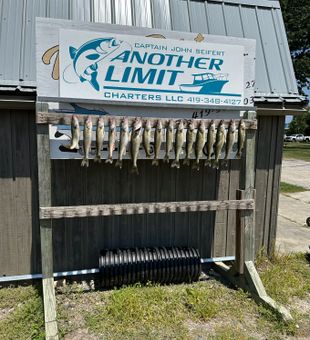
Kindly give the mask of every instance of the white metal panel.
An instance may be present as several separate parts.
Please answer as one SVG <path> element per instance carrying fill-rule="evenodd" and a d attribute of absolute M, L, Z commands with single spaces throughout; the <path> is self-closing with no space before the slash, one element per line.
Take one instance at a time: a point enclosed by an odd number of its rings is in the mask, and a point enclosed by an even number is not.
<path fill-rule="evenodd" d="M 209 34 L 222 35 L 226 35 L 226 31 L 223 13 L 223 8 L 222 4 L 215 3 L 211 2 L 209 4 L 209 1 L 206 5 L 207 11 L 207 17 L 209 30 Z"/>
<path fill-rule="evenodd" d="M 167 29 L 167 30 L 171 29 L 171 14 L 170 9 L 169 0 L 152 0 L 153 23 L 153 27 L 156 28 L 163 29 Z"/>
<path fill-rule="evenodd" d="M 227 35 L 230 36 L 240 37 L 244 37 L 244 34 L 242 26 L 240 11 L 240 6 L 238 5 L 230 5 L 225 4 L 223 7 L 225 24 L 226 25 Z"/>
<path fill-rule="evenodd" d="M 47 16 L 52 18 L 67 19 L 69 18 L 69 6 L 70 0 L 55 0 L 47 2 L 48 7 Z"/>
<path fill-rule="evenodd" d="M 191 31 L 194 32 L 205 33 L 209 33 L 208 25 L 207 21 L 206 10 L 205 2 L 190 1 L 189 4 L 190 21 L 191 25 Z"/>
<path fill-rule="evenodd" d="M 91 21 L 91 0 L 71 0 L 69 4 L 70 12 L 69 12 L 70 17 L 69 18 L 73 20 L 86 21 Z"/>
<path fill-rule="evenodd" d="M 142 27 L 152 27 L 152 18 L 151 5 L 151 1 L 149 0 L 134 0 L 133 4 L 134 6 L 134 12 L 133 10 L 134 16 L 135 21 L 134 19 L 135 26 Z"/>
<path fill-rule="evenodd" d="M 172 27 L 173 30 L 184 31 L 191 31 L 190 23 L 189 19 L 189 15 L 188 2 L 185 0 L 170 0 L 171 11 Z"/>
<path fill-rule="evenodd" d="M 114 3 L 115 19 L 113 23 L 117 24 L 126 25 L 133 25 L 132 14 L 132 7 L 131 0 L 115 0 Z"/>
<path fill-rule="evenodd" d="M 111 1 L 109 0 L 93 0 L 93 16 L 94 22 L 111 23 L 112 23 L 112 12 Z"/>

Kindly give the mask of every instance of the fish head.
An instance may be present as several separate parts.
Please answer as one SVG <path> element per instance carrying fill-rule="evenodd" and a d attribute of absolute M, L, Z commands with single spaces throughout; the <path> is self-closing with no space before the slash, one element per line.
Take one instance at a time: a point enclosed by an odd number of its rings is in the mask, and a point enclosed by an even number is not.
<path fill-rule="evenodd" d="M 99 129 L 103 129 L 104 127 L 104 121 L 103 117 L 99 117 L 98 119 L 97 126 Z"/>
<path fill-rule="evenodd" d="M 195 129 L 195 124 L 193 120 L 191 120 L 188 126 L 188 128 L 191 132 L 192 131 Z"/>
<path fill-rule="evenodd" d="M 114 38 L 99 38 L 87 42 L 78 48 L 71 46 L 69 48 L 69 53 L 71 58 L 73 62 L 73 67 L 75 71 L 81 82 L 88 81 L 92 86 L 95 90 L 99 91 L 100 87 L 97 78 L 98 63 L 109 55 L 117 49 L 121 44 L 123 42 Z"/>
<path fill-rule="evenodd" d="M 200 132 L 206 131 L 205 130 L 205 124 L 204 120 L 201 120 L 199 126 L 199 128 L 198 128 Z"/>
<path fill-rule="evenodd" d="M 149 131 L 150 129 L 151 131 L 151 121 L 149 120 L 147 120 L 145 124 L 145 130 Z"/>
<path fill-rule="evenodd" d="M 183 119 L 182 121 L 181 119 L 178 125 L 178 129 L 179 131 L 183 131 L 184 127 Z"/>
<path fill-rule="evenodd" d="M 133 130 L 135 131 L 141 129 L 142 125 L 142 120 L 140 118 L 136 118 L 133 124 Z"/>
<path fill-rule="evenodd" d="M 219 124 L 218 129 L 222 131 L 220 132 L 225 132 L 224 120 L 221 120 Z"/>
<path fill-rule="evenodd" d="M 121 125 L 121 129 L 124 131 L 128 131 L 129 127 L 128 118 L 124 117 L 126 118 L 123 118 Z"/>
<path fill-rule="evenodd" d="M 170 120 L 168 124 L 168 127 L 169 131 L 173 131 L 174 128 L 174 124 L 173 120 Z"/>
<path fill-rule="evenodd" d="M 245 130 L 245 124 L 243 119 L 240 120 L 239 128 L 243 130 Z"/>
<path fill-rule="evenodd" d="M 156 127 L 158 131 L 161 131 L 163 127 L 162 122 L 161 120 L 158 120 L 157 125 L 157 127 Z"/>
<path fill-rule="evenodd" d="M 232 120 L 231 119 L 229 128 L 231 132 L 235 132 L 236 131 L 236 127 L 235 122 L 236 121 Z"/>
<path fill-rule="evenodd" d="M 92 129 L 92 120 L 90 116 L 88 116 L 85 121 L 85 128 L 90 129 Z"/>

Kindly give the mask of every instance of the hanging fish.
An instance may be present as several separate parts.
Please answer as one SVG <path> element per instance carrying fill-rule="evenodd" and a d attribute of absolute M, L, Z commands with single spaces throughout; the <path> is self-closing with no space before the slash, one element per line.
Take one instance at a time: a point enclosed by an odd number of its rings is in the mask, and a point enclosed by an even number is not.
<path fill-rule="evenodd" d="M 151 121 L 149 120 L 147 120 L 145 124 L 145 126 L 143 132 L 143 145 L 146 155 L 147 158 L 150 158 L 151 156 L 150 144 L 151 138 Z"/>
<path fill-rule="evenodd" d="M 178 170 L 180 167 L 180 156 L 182 152 L 182 148 L 184 143 L 184 127 L 183 120 L 180 120 L 179 125 L 178 123 L 175 139 L 175 160 L 172 162 L 171 167 L 171 168 L 176 167 Z"/>
<path fill-rule="evenodd" d="M 193 120 L 191 120 L 188 126 L 186 136 L 186 156 L 183 161 L 183 164 L 186 165 L 190 165 L 190 157 L 192 153 L 193 147 L 193 143 L 194 145 L 196 135 L 195 132 L 195 125 Z"/>
<path fill-rule="evenodd" d="M 134 173 L 139 174 L 137 165 L 137 161 L 139 153 L 141 141 L 141 137 L 142 123 L 141 119 L 136 119 L 133 125 L 131 136 L 131 156 L 133 165 L 132 168 L 132 173 Z"/>
<path fill-rule="evenodd" d="M 76 115 L 73 115 L 71 121 L 71 140 L 70 144 L 64 145 L 63 146 L 68 149 L 72 150 L 75 149 L 79 149 L 79 145 L 80 131 L 79 121 Z"/>
<path fill-rule="evenodd" d="M 219 158 L 221 154 L 223 146 L 225 142 L 225 131 L 224 122 L 225 121 L 221 120 L 217 129 L 216 140 L 214 147 L 215 153 L 215 159 L 213 160 L 212 167 L 218 169 L 219 167 Z"/>
<path fill-rule="evenodd" d="M 92 137 L 92 121 L 90 117 L 91 116 L 88 116 L 84 123 L 83 140 L 84 153 L 84 157 L 81 163 L 81 166 L 85 166 L 88 167 L 89 165 L 89 155 L 91 147 Z"/>
<path fill-rule="evenodd" d="M 196 137 L 195 148 L 195 160 L 193 164 L 192 169 L 196 169 L 199 170 L 200 162 L 200 160 L 203 155 L 203 149 L 206 142 L 206 132 L 205 123 L 202 119 L 199 124 L 197 133 Z"/>
<path fill-rule="evenodd" d="M 96 155 L 94 159 L 95 162 L 97 162 L 101 163 L 101 152 L 103 144 L 104 138 L 104 119 L 101 117 L 98 118 L 96 133 Z"/>
<path fill-rule="evenodd" d="M 155 131 L 154 142 L 155 146 L 154 159 L 152 162 L 152 165 L 158 166 L 159 164 L 159 156 L 161 148 L 162 140 L 162 124 L 161 120 L 158 120 L 157 125 Z"/>
<path fill-rule="evenodd" d="M 210 166 L 211 164 L 211 158 L 213 153 L 213 149 L 216 137 L 216 130 L 215 123 L 212 119 L 208 128 L 207 139 L 207 159 L 205 162 L 205 166 L 208 165 Z"/>
<path fill-rule="evenodd" d="M 122 121 L 120 129 L 120 135 L 119 152 L 118 159 L 115 164 L 115 166 L 120 168 L 121 170 L 122 168 L 122 163 L 123 157 L 126 153 L 127 146 L 130 138 L 129 126 L 127 117 L 126 119 L 125 117 Z"/>
<path fill-rule="evenodd" d="M 238 149 L 237 153 L 236 158 L 240 159 L 241 157 L 244 146 L 246 134 L 245 124 L 243 120 L 244 119 L 241 119 L 239 124 L 238 133 Z"/>
<path fill-rule="evenodd" d="M 164 158 L 164 162 L 170 163 L 169 162 L 169 156 L 173 146 L 174 128 L 174 124 L 173 120 L 170 120 L 167 127 L 166 132 L 166 153 Z"/>
<path fill-rule="evenodd" d="M 225 156 L 225 158 L 223 159 L 227 160 L 231 151 L 232 148 L 235 141 L 235 134 L 236 128 L 234 120 L 231 120 L 229 124 L 229 125 L 226 138 Z"/>
<path fill-rule="evenodd" d="M 108 145 L 108 157 L 105 162 L 108 163 L 112 164 L 113 162 L 113 151 L 115 150 L 116 132 L 116 123 L 114 118 L 111 118 L 109 122 L 109 126 Z"/>

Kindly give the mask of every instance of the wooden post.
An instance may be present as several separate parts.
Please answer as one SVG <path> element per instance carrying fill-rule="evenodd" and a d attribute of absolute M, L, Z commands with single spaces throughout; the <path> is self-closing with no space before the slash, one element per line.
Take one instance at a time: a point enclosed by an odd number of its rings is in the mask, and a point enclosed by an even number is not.
<path fill-rule="evenodd" d="M 237 209 L 236 228 L 236 232 L 235 253 L 235 260 L 234 269 L 237 273 L 241 275 L 244 274 L 244 230 L 245 226 L 244 221 L 244 215 L 242 211 L 238 210 Z M 244 190 L 237 190 L 237 199 L 241 199 L 240 200 L 244 198 Z"/>
<path fill-rule="evenodd" d="M 44 310 L 45 326 L 46 339 L 50 340 L 58 339 L 58 333 L 56 317 L 56 303 L 53 274 L 53 256 L 52 233 L 52 220 L 44 220 L 40 219 L 41 258 L 42 262 L 42 277 Z M 51 167 L 50 156 L 49 133 L 49 125 L 45 124 L 46 125 L 37 125 L 37 145 L 38 167 L 38 179 L 39 201 L 39 207 L 51 206 Z"/>

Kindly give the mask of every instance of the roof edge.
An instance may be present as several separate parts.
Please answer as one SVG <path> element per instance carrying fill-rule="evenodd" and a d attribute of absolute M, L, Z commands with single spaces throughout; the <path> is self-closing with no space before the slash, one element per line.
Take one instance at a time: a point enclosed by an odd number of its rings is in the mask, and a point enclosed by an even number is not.
<path fill-rule="evenodd" d="M 263 7 L 273 8 L 280 9 L 280 2 L 277 0 L 207 0 L 207 2 L 217 2 L 229 4 L 234 4 L 250 6 Z"/>

